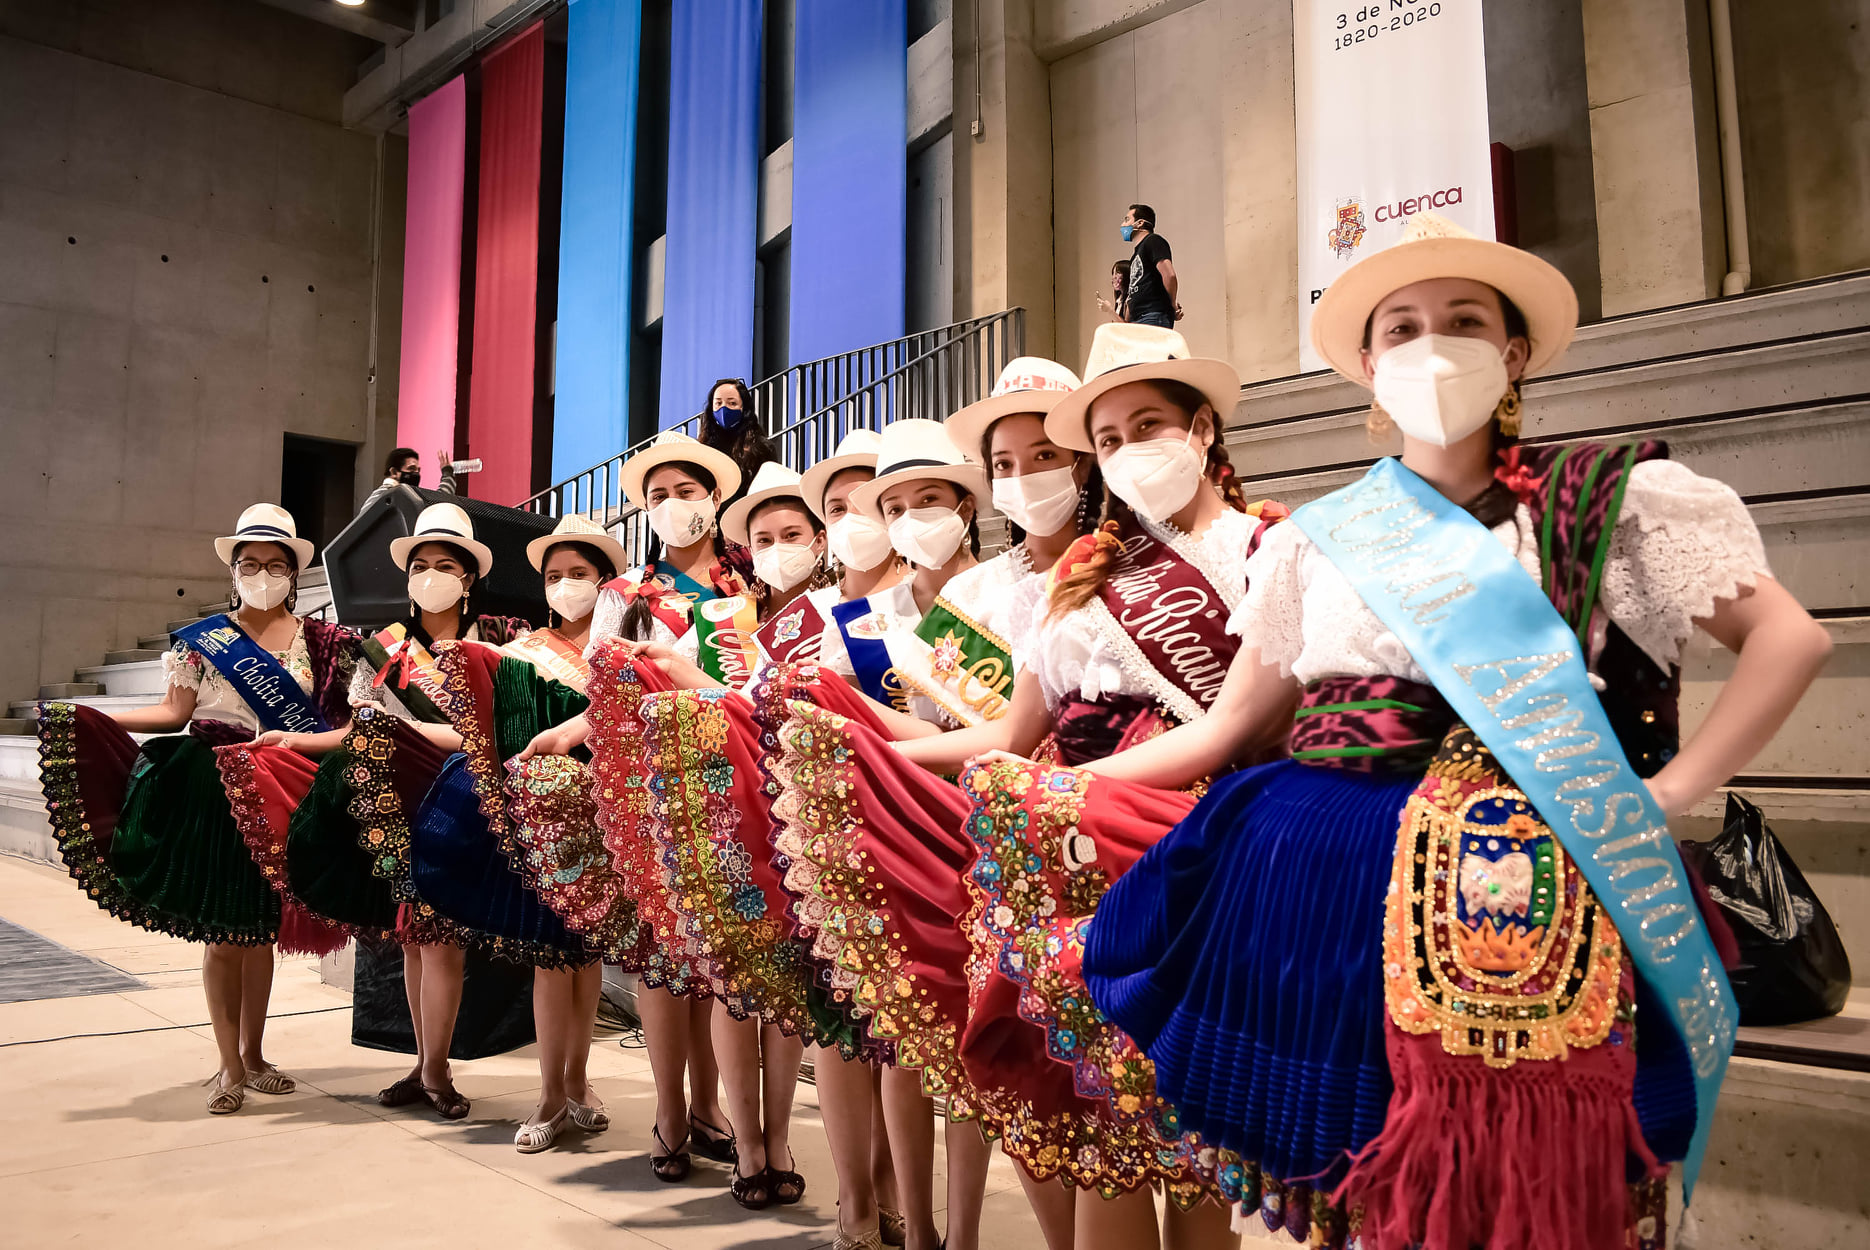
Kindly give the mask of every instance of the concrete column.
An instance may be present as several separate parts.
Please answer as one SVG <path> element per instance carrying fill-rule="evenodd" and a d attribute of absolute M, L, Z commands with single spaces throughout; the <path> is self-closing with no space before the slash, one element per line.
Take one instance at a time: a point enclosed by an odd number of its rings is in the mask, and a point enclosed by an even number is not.
<path fill-rule="evenodd" d="M 1246 383 L 1298 373 L 1299 345 L 1297 279 L 1298 224 L 1292 6 L 1258 3 L 1221 5 L 1217 14 L 1221 44 L 1219 90 L 1228 356 Z"/>
<path fill-rule="evenodd" d="M 1052 162 L 1048 71 L 1034 50 L 1033 0 L 980 0 L 979 4 L 956 4 L 954 14 L 955 256 L 955 313 L 961 317 L 981 316 L 1016 305 L 1027 309 L 1026 348 L 1031 354 L 1050 355 L 1053 338 Z"/>
<path fill-rule="evenodd" d="M 1698 0 L 1582 0 L 1604 316 L 1706 299 L 1718 295 L 1725 257 L 1717 132 L 1713 114 L 1706 9 Z"/>

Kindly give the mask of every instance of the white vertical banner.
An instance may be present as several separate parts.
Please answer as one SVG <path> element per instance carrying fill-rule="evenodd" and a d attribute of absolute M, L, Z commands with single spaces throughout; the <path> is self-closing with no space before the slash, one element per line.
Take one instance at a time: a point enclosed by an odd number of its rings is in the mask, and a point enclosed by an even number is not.
<path fill-rule="evenodd" d="M 1325 368 L 1310 346 L 1311 311 L 1329 283 L 1356 261 L 1399 240 L 1406 218 L 1418 211 L 1435 211 L 1482 238 L 1495 238 L 1481 0 L 1359 0 L 1293 0 L 1298 177 L 1301 370 Z"/>

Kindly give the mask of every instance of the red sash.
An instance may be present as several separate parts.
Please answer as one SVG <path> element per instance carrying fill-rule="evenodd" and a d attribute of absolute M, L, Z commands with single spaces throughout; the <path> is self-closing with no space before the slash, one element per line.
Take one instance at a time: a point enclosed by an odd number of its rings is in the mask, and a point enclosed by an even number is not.
<path fill-rule="evenodd" d="M 645 599 L 652 614 L 678 638 L 688 630 L 693 603 L 689 596 L 676 591 L 671 580 L 657 575 L 652 566 L 644 570 L 642 581 L 633 580 L 626 575 L 615 577 L 602 588 L 618 592 L 626 606 L 637 598 Z"/>
<path fill-rule="evenodd" d="M 773 662 L 816 660 L 826 625 L 826 621 L 812 602 L 802 594 L 780 612 L 761 625 L 754 635 L 761 653 Z"/>

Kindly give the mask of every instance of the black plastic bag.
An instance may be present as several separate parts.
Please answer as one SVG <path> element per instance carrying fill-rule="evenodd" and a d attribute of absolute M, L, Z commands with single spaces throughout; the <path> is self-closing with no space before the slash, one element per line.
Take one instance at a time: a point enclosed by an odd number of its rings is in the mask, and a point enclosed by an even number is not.
<path fill-rule="evenodd" d="M 1831 918 L 1787 852 L 1767 826 L 1758 807 L 1730 791 L 1722 832 L 1707 843 L 1685 842 L 1680 846 L 1728 921 L 1739 946 L 1740 961 L 1728 970 L 1743 1025 L 1779 1025 L 1832 1016 L 1843 1008 L 1852 981 L 1849 959 Z"/>

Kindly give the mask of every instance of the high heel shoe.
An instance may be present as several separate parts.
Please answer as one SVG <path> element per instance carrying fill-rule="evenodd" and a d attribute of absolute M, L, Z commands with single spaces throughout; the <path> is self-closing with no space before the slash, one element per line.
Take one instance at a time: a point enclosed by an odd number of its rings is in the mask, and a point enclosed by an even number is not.
<path fill-rule="evenodd" d="M 672 1150 L 663 1139 L 658 1126 L 652 1126 L 652 1137 L 664 1153 L 659 1155 L 652 1153 L 649 1159 L 653 1174 L 664 1183 L 678 1183 L 686 1179 L 690 1173 L 692 1164 L 691 1156 L 688 1148 L 690 1136 L 687 1132 Z"/>
<path fill-rule="evenodd" d="M 749 1210 L 763 1210 L 772 1204 L 773 1199 L 769 1169 L 764 1169 L 750 1176 L 742 1176 L 738 1159 L 736 1159 L 730 1190 L 730 1195 L 736 1203 Z"/>

